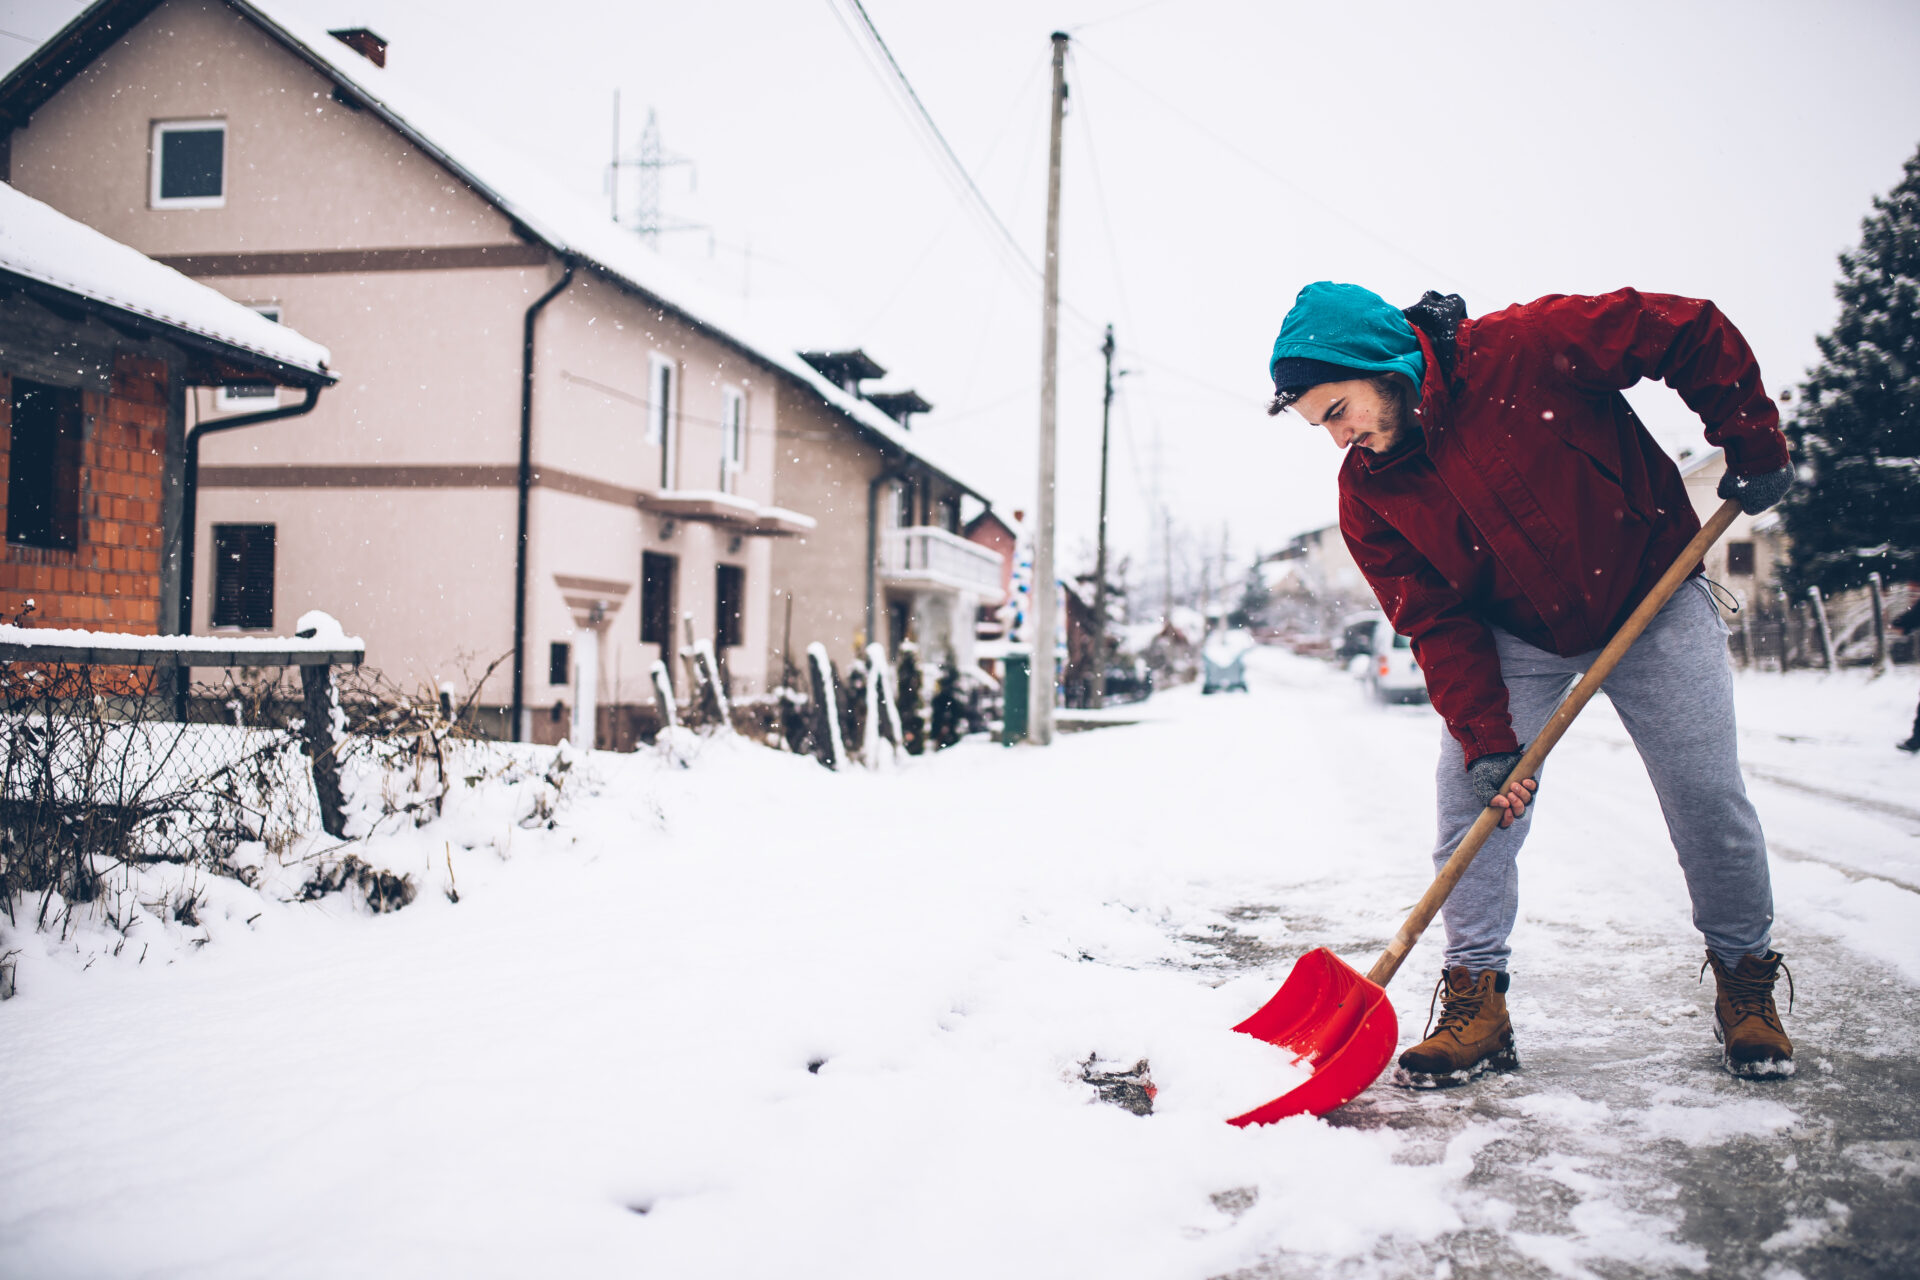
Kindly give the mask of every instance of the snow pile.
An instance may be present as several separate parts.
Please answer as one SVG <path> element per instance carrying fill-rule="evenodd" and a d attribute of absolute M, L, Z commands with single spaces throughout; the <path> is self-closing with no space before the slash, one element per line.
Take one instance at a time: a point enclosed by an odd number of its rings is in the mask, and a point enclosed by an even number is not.
<path fill-rule="evenodd" d="M 1332 668 L 1256 649 L 1246 699 L 1156 694 L 1150 721 L 1069 736 L 1045 753 L 972 741 L 884 772 L 835 771 L 731 737 L 675 732 L 662 747 L 626 756 L 520 747 L 449 759 L 449 787 L 392 769 L 378 805 L 357 779 L 353 855 L 414 885 L 406 910 L 371 914 L 353 890 L 305 904 L 229 885 L 146 961 L 90 935 L 51 941 L 8 928 L 0 949 L 18 949 L 19 995 L 0 1006 L 0 1094 L 10 1105 L 0 1157 L 0 1274 L 491 1275 L 1213 1277 L 1233 1274 L 1433 1276 L 1461 1261 L 1486 1274 L 1805 1270 L 1821 1244 L 1889 1219 L 1911 1167 L 1882 1141 L 1850 1166 L 1835 1153 L 1911 1113 L 1897 1089 L 1868 1090 L 1891 1119 L 1850 1117 L 1840 1081 L 1913 1048 L 1911 993 L 1847 946 L 1900 948 L 1856 914 L 1844 947 L 1807 922 L 1808 888 L 1781 877 L 1781 943 L 1802 973 L 1802 1077 L 1755 1086 L 1719 1071 L 1684 894 L 1641 768 L 1598 703 L 1565 744 L 1529 850 L 1512 1001 L 1525 1071 L 1442 1094 L 1375 1088 L 1336 1115 L 1241 1131 L 1224 1119 L 1300 1081 L 1285 1055 L 1227 1030 L 1269 998 L 1299 953 L 1326 944 L 1363 968 L 1425 884 L 1435 718 L 1427 708 L 1370 706 Z M 1407 1041 L 1424 1020 L 1437 949 L 1428 940 L 1390 991 Z M 1100 1101 L 1089 1075 L 1127 1074 L 1142 1060 L 1155 1095 L 1144 1117 Z M 1837 684 L 1803 732 L 1836 734 L 1857 690 Z M 1699 1197 L 1731 1193 L 1741 1169 L 1772 1199 L 1730 1215 Z M 1701 1239 L 1698 1221 L 1757 1223 L 1743 1244 Z M 1914 860 L 1905 832 L 1875 838 L 1857 856 Z M 1782 731 L 1763 690 L 1748 733 Z M 1814 906 L 1839 916 L 1861 904 L 1837 892 Z M 1843 1194 L 1826 1179 L 1841 1164 L 1861 1180 Z M 1755 784 L 1768 822 L 1784 794 Z"/>

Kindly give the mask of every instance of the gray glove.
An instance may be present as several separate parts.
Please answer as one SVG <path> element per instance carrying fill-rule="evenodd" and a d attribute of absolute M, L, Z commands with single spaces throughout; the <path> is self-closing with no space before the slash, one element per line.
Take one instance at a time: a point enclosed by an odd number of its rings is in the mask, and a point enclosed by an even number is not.
<path fill-rule="evenodd" d="M 1794 468 L 1789 465 L 1776 470 L 1738 479 L 1730 473 L 1723 476 L 1717 488 L 1717 497 L 1738 500 L 1744 513 L 1751 516 L 1760 514 L 1778 503 L 1794 484 Z"/>
<path fill-rule="evenodd" d="M 1521 744 L 1521 749 L 1511 752 L 1490 754 L 1477 758 L 1468 768 L 1470 784 L 1483 806 L 1490 805 L 1495 796 L 1501 794 L 1503 782 L 1522 758 L 1526 744 Z M 1535 785 L 1537 793 L 1537 779 Z"/>

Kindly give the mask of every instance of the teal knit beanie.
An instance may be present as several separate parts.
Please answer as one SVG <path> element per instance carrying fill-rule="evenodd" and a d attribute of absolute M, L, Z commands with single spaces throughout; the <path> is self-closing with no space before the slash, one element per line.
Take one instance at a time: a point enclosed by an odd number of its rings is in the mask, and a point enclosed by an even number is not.
<path fill-rule="evenodd" d="M 1325 382 L 1382 372 L 1403 373 L 1418 390 L 1424 377 L 1424 358 L 1417 335 L 1402 312 L 1371 291 L 1356 285 L 1321 281 L 1304 287 L 1284 320 L 1269 363 L 1276 393 L 1301 390 Z"/>

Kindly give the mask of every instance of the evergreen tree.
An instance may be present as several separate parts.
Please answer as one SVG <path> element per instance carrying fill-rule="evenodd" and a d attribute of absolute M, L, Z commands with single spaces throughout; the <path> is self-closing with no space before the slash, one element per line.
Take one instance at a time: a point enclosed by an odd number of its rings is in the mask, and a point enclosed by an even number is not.
<path fill-rule="evenodd" d="M 1267 584 L 1258 555 L 1249 568 L 1238 605 L 1227 617 L 1229 627 L 1248 629 L 1262 624 L 1272 603 L 1272 594 Z"/>
<path fill-rule="evenodd" d="M 905 739 L 904 746 L 908 753 L 916 756 L 925 753 L 927 730 L 922 692 L 922 676 L 916 644 L 909 640 L 900 644 L 896 678 L 899 714 Z"/>
<path fill-rule="evenodd" d="M 1864 221 L 1860 247 L 1839 257 L 1843 274 L 1836 290 L 1843 309 L 1834 331 L 1818 340 L 1822 358 L 1803 387 L 1800 408 L 1786 430 L 1807 479 L 1784 500 L 1783 515 L 1793 545 L 1788 585 L 1797 593 L 1814 584 L 1829 592 L 1863 585 L 1876 570 L 1884 581 L 1920 580 L 1920 151 L 1906 162 L 1904 178 Z"/>
<path fill-rule="evenodd" d="M 868 674 L 864 659 L 858 657 L 849 664 L 844 680 L 835 668 L 836 696 L 838 700 L 843 744 L 849 754 L 864 758 L 866 751 L 866 698 Z"/>
<path fill-rule="evenodd" d="M 953 652 L 948 650 L 944 664 L 940 671 L 931 705 L 930 734 L 936 750 L 959 744 L 965 732 L 964 709 L 959 684 L 958 663 Z"/>

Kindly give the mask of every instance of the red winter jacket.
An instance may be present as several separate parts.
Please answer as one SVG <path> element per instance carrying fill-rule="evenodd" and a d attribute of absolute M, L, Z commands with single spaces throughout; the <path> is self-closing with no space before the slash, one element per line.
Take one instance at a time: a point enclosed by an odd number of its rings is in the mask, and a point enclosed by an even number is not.
<path fill-rule="evenodd" d="M 1744 478 L 1788 465 L 1787 445 L 1748 344 L 1711 302 L 1628 290 L 1597 296 L 1551 296 L 1461 323 L 1450 345 L 1417 328 L 1427 364 L 1418 415 L 1422 440 L 1386 457 L 1351 447 L 1340 472 L 1340 523 L 1345 540 L 1396 629 L 1410 638 L 1435 706 L 1465 750 L 1466 760 L 1518 749 L 1489 623 L 1564 657 L 1599 648 L 1626 618 L 1700 527 L 1676 467 L 1637 420 L 1619 390 L 1647 377 L 1664 379 L 1705 422 L 1708 442 L 1725 449 L 1729 473 Z"/>

